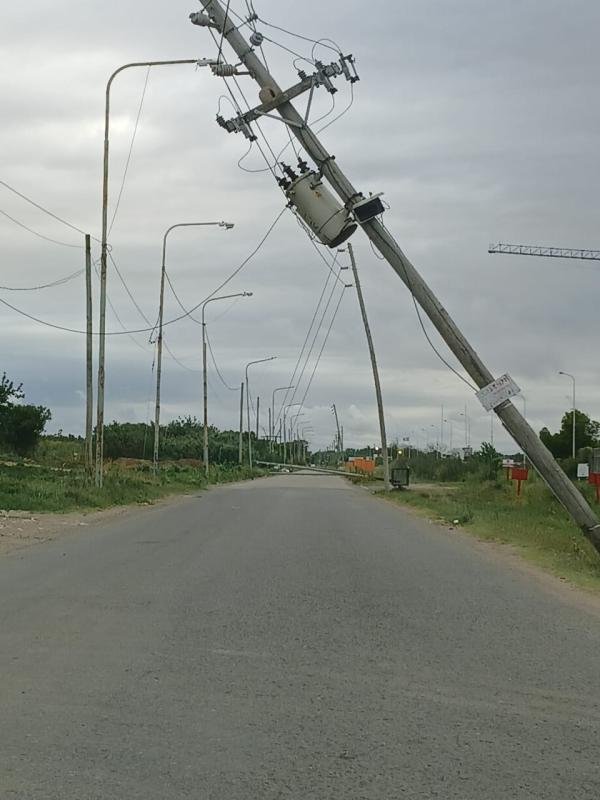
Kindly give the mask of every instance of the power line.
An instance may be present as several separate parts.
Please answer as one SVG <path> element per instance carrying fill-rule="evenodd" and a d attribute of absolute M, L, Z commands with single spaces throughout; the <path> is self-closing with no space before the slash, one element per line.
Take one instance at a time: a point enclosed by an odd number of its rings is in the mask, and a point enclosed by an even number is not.
<path fill-rule="evenodd" d="M 305 365 L 298 381 L 295 380 L 311 334 L 331 277 L 332 273 L 328 273 L 322 290 L 310 323 L 299 355 L 291 377 L 289 383 L 290 387 L 294 389 L 291 400 L 293 401 L 303 374 L 307 361 L 305 361 Z M 287 388 L 286 392 L 276 419 L 273 424 L 279 421 L 283 409 L 287 403 L 291 389 Z M 324 317 L 324 313 L 317 328 L 317 336 Z M 314 346 L 314 339 L 311 348 Z M 310 350 L 307 359 L 310 357 Z M 337 260 L 337 252 L 335 258 Z M 335 289 L 335 282 L 333 286 Z"/>
<path fill-rule="evenodd" d="M 229 386 L 223 377 L 220 371 L 216 361 L 210 340 L 208 333 L 208 329 L 205 332 L 208 347 L 215 370 L 219 378 L 222 383 L 228 390 L 233 391 L 238 391 L 238 388 Z"/>
<path fill-rule="evenodd" d="M 325 320 L 327 312 L 331 304 L 335 290 L 337 284 L 333 283 L 327 302 L 324 308 L 317 326 L 311 343 L 299 376 L 295 383 L 295 387 L 290 402 L 293 403 L 297 393 L 298 392 L 317 340 L 323 324 Z"/>
<path fill-rule="evenodd" d="M 345 286 L 341 293 L 333 315 L 314 366 L 313 371 L 309 380 L 307 386 L 297 413 L 294 418 L 297 418 L 303 406 L 311 386 L 330 334 L 340 306 L 345 293 Z"/>
<path fill-rule="evenodd" d="M 207 297 L 196 304 L 189 310 L 184 309 L 184 313 L 163 323 L 163 329 L 184 319 L 188 318 L 209 299 L 216 294 L 238 275 L 251 259 L 258 253 L 281 218 L 288 207 L 284 206 L 269 227 L 255 248 L 229 276 Z M 87 331 L 60 325 L 42 319 L 23 310 L 0 298 L 0 303 L 18 314 L 37 323 L 56 330 L 83 335 L 87 335 Z M 104 334 L 107 336 L 117 336 L 129 334 L 150 333 L 155 330 L 156 324 L 151 327 L 119 331 L 109 331 Z M 96 336 L 100 333 L 93 330 L 92 335 Z"/>
<path fill-rule="evenodd" d="M 27 287 L 16 287 L 0 286 L 0 290 L 9 291 L 36 291 L 63 285 L 81 275 L 85 272 L 85 269 L 81 269 L 73 273 L 62 278 L 56 280 L 47 284 Z"/>
<path fill-rule="evenodd" d="M 399 259 L 403 269 L 405 282 L 409 289 L 420 326 L 424 335 L 426 340 L 435 354 L 442 363 L 464 383 L 476 393 L 479 389 L 467 379 L 447 361 L 434 344 L 427 331 L 422 318 L 420 309 L 416 299 L 411 281 L 403 258 L 401 255 Z M 392 236 L 382 221 L 382 226 L 387 233 Z"/>
<path fill-rule="evenodd" d="M 131 160 L 134 145 L 140 120 L 150 74 L 151 67 L 148 65 L 146 73 L 145 80 L 132 136 L 124 170 L 121 184 L 114 210 L 108 230 L 108 235 L 110 236 L 119 208 Z"/>
<path fill-rule="evenodd" d="M 318 40 L 294 32 L 269 22 L 257 15 L 260 22 L 270 27 L 293 37 L 307 41 L 316 44 L 320 44 L 325 41 L 333 41 L 328 39 L 322 39 Z M 335 42 L 332 43 L 336 46 L 332 47 L 328 45 L 324 45 L 338 54 L 342 52 Z"/>
<path fill-rule="evenodd" d="M 141 317 L 148 325 L 152 324 L 135 299 L 115 261 L 111 251 L 108 251 L 109 258 L 132 303 Z"/>
<path fill-rule="evenodd" d="M 75 225 L 67 221 L 31 199 L 4 181 L 0 180 L 0 184 L 27 202 L 61 223 L 85 236 L 86 232 Z M 95 242 L 101 243 L 99 239 L 93 236 L 91 237 Z"/>
<path fill-rule="evenodd" d="M 221 39 L 219 45 L 217 57 L 217 63 L 219 63 L 221 58 L 223 42 L 224 40 L 225 30 L 229 18 L 229 14 L 230 0 L 227 0 L 225 15 L 224 21 L 221 33 Z"/>
<path fill-rule="evenodd" d="M 21 222 L 4 211 L 0 209 L 0 214 L 1 214 L 18 226 L 39 238 L 52 243 L 66 247 L 77 249 L 84 249 L 84 245 L 78 245 L 69 243 L 54 239 L 38 232 Z"/>

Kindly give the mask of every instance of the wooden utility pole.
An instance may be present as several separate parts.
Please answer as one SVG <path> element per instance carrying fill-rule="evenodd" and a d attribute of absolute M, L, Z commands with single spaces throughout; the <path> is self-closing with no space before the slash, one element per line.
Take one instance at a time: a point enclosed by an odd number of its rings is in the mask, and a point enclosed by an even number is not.
<path fill-rule="evenodd" d="M 239 451 L 238 460 L 240 467 L 243 463 L 243 415 L 244 393 L 244 383 L 242 380 L 240 391 L 240 407 L 239 430 Z"/>
<path fill-rule="evenodd" d="M 363 295 L 358 273 L 356 261 L 352 244 L 348 242 L 348 250 L 350 257 L 358 299 L 365 331 L 372 367 L 375 389 L 378 411 L 383 463 L 384 483 L 385 490 L 391 489 L 389 470 L 388 452 L 382 394 L 376 356 L 372 337 L 369 324 Z"/>
<path fill-rule="evenodd" d="M 93 326 L 91 256 L 91 236 L 86 233 L 85 238 L 86 297 L 86 403 L 85 466 L 89 479 L 93 473 L 93 447 L 92 443 L 93 429 Z"/>
<path fill-rule="evenodd" d="M 311 129 L 308 123 L 291 102 L 283 96 L 282 90 L 244 37 L 236 22 L 229 18 L 219 0 L 200 0 L 212 25 L 221 32 L 256 82 L 276 100 L 276 111 L 303 147 L 346 206 L 351 209 L 361 195 Z M 483 389 L 494 381 L 494 376 L 471 345 L 381 221 L 377 217 L 360 223 L 366 234 L 404 283 L 455 356 L 479 389 Z M 503 400 L 494 409 L 507 431 L 522 448 L 555 495 L 593 544 L 600 552 L 600 523 L 588 503 L 562 470 L 537 435 L 510 400 Z"/>

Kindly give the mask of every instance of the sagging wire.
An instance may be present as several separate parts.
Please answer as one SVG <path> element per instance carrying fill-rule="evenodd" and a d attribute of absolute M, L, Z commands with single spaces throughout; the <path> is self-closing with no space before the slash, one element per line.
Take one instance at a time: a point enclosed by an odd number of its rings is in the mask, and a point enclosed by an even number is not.
<path fill-rule="evenodd" d="M 473 391 L 477 392 L 478 388 L 466 378 L 445 359 L 433 342 L 425 326 L 418 303 L 415 296 L 413 287 L 406 266 L 404 256 L 400 254 L 400 262 L 402 266 L 406 285 L 409 289 L 420 326 L 426 340 L 437 357 L 449 370 Z M 389 236 L 393 239 L 392 235 L 385 225 L 381 223 L 383 228 Z"/>
<path fill-rule="evenodd" d="M 85 273 L 85 269 L 80 269 L 80 270 L 49 283 L 41 285 L 26 287 L 18 287 L 0 286 L 0 290 L 5 291 L 22 292 L 42 290 L 63 285 L 80 276 Z"/>
<path fill-rule="evenodd" d="M 0 184 L 19 197 L 43 212 L 57 221 L 85 236 L 86 232 L 80 228 L 57 215 L 19 191 L 3 180 L 0 180 Z M 93 236 L 91 238 L 98 243 L 101 243 L 101 240 Z"/>
<path fill-rule="evenodd" d="M 205 333 L 208 349 L 216 372 L 221 382 L 228 390 L 233 391 L 239 391 L 239 387 L 233 387 L 229 386 L 223 377 L 220 371 L 213 351 L 211 342 L 208 334 L 208 330 L 206 329 Z"/>
<path fill-rule="evenodd" d="M 307 397 L 326 345 L 343 299 L 345 295 L 345 286 L 340 295 L 323 342 L 305 391 L 298 409 L 298 413 L 293 418 L 297 419 L 303 407 Z"/>
<path fill-rule="evenodd" d="M 108 236 L 110 236 L 119 209 L 133 152 L 134 145 L 138 129 L 149 80 L 151 67 L 148 66 L 137 114 L 129 149 L 124 169 L 122 180 L 114 210 L 108 230 Z"/>
<path fill-rule="evenodd" d="M 291 378 L 288 385 L 293 388 L 293 392 L 290 402 L 293 402 L 301 382 L 317 338 L 324 320 L 335 289 L 335 281 L 333 284 L 329 298 L 316 328 L 314 337 L 308 352 L 304 361 L 304 365 L 297 380 L 296 377 L 306 350 L 307 345 L 311 335 L 331 278 L 332 273 L 335 277 L 339 276 L 339 270 L 337 274 L 332 270 L 327 276 L 316 306 Z M 287 403 L 291 388 L 286 391 L 276 422 L 279 421 L 283 408 Z M 336 263 L 338 254 L 336 253 L 334 264 Z"/>
<path fill-rule="evenodd" d="M 15 218 L 3 210 L 0 210 L 0 214 L 12 222 L 19 227 L 40 238 L 51 243 L 74 249 L 84 249 L 84 245 L 78 245 L 69 243 L 54 239 L 38 232 L 28 226 Z"/>
<path fill-rule="evenodd" d="M 188 311 L 163 323 L 163 329 L 187 318 L 197 310 L 208 299 L 218 292 L 234 278 L 239 273 L 261 248 L 285 212 L 285 205 L 271 224 L 257 246 L 222 284 L 218 287 L 206 298 L 197 303 Z M 51 329 L 81 335 L 87 335 L 87 331 L 49 322 L 27 312 L 0 298 L 0 303 L 11 310 L 25 318 Z M 113 331 L 105 331 L 104 336 L 118 336 L 153 332 L 156 326 L 131 330 Z M 100 336 L 99 331 L 93 331 L 92 336 Z"/>
<path fill-rule="evenodd" d="M 299 376 L 296 382 L 294 390 L 291 397 L 290 403 L 293 403 L 303 379 L 306 370 L 314 349 L 333 298 L 335 292 L 336 284 L 334 283 L 324 308 L 317 326 L 311 343 Z"/>

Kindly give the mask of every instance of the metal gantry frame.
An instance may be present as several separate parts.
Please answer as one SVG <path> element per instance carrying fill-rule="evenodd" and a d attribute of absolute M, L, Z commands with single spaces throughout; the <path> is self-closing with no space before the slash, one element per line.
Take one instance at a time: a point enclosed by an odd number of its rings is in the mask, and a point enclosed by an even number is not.
<path fill-rule="evenodd" d="M 517 255 L 584 260 L 591 260 L 600 261 L 600 250 L 584 249 L 559 248 L 553 247 L 498 243 L 489 245 L 488 254 L 502 254 Z"/>

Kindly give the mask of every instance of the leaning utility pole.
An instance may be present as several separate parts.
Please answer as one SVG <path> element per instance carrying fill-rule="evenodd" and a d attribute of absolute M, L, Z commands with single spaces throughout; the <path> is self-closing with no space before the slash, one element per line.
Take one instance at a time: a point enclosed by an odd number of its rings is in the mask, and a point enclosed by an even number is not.
<path fill-rule="evenodd" d="M 86 233 L 85 238 L 86 291 L 86 417 L 85 462 L 86 472 L 91 479 L 93 472 L 93 447 L 92 443 L 93 433 L 93 336 L 92 327 L 93 323 L 92 312 L 92 290 L 91 259 L 91 236 Z"/>
<path fill-rule="evenodd" d="M 375 389 L 378 410 L 380 433 L 382 449 L 384 480 L 384 486 L 387 491 L 391 488 L 389 473 L 388 453 L 384 414 L 382 394 L 380 381 L 374 346 L 359 278 L 356 261 L 352 244 L 348 242 L 348 250 L 350 257 L 358 299 L 364 326 L 372 367 Z"/>
<path fill-rule="evenodd" d="M 338 459 L 341 460 L 342 458 L 342 435 L 340 431 L 340 427 L 339 422 L 336 405 L 335 406 L 335 402 L 332 406 L 332 410 L 334 414 L 336 423 L 337 435 L 337 443 Z"/>
<path fill-rule="evenodd" d="M 304 91 L 314 90 L 317 83 L 332 85 L 329 77 L 343 72 L 349 80 L 356 80 L 349 72 L 354 60 L 344 56 L 328 75 L 325 65 L 318 66 L 317 76 L 305 76 L 297 87 L 284 93 L 242 34 L 235 21 L 228 16 L 219 0 L 199 0 L 207 13 L 191 14 L 191 22 L 204 26 L 210 25 L 222 34 L 268 99 L 257 109 L 233 121 L 232 130 L 245 130 L 252 120 L 275 110 L 318 167 L 320 175 L 326 178 L 343 202 L 348 212 L 355 211 L 356 221 L 405 284 L 453 353 L 480 390 L 497 388 L 494 377 L 378 217 L 358 212 L 359 205 L 369 201 L 353 185 L 311 129 L 306 118 L 300 114 L 290 100 Z M 534 431 L 509 399 L 499 399 L 492 406 L 507 431 L 528 456 L 537 470 L 560 501 L 593 544 L 600 552 L 600 523 L 585 499 L 567 477 Z M 253 39 L 260 39 L 260 32 L 253 32 Z"/>

